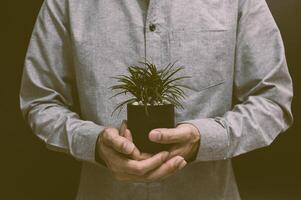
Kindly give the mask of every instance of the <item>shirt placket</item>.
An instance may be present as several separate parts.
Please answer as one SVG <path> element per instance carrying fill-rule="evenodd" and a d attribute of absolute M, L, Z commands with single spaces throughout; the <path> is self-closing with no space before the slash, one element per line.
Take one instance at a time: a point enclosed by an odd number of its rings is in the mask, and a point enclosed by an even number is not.
<path fill-rule="evenodd" d="M 166 8 L 167 0 L 161 1 L 163 0 L 150 0 L 147 12 L 145 27 L 145 57 L 150 61 L 156 64 L 159 69 L 169 61 L 170 57 L 168 53 L 169 51 L 169 46 L 168 33 L 169 35 L 168 23 L 165 16 L 167 15 Z M 147 190 L 147 200 L 160 200 L 161 196 L 162 184 L 159 182 L 154 182 L 146 184 Z"/>
<path fill-rule="evenodd" d="M 156 0 L 150 0 L 147 12 L 145 27 L 145 55 L 146 59 L 156 64 L 158 68 L 159 68 L 166 64 L 170 62 L 169 47 L 169 32 L 168 23 L 166 17 L 168 14 L 168 1 Z"/>

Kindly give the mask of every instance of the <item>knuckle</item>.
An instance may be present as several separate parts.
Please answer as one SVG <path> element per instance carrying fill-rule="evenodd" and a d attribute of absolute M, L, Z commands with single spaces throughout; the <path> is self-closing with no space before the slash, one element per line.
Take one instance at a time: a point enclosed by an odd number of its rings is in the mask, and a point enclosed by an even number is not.
<path fill-rule="evenodd" d="M 163 141 L 167 141 L 171 139 L 171 135 L 167 133 L 161 135 L 161 140 Z"/>
<path fill-rule="evenodd" d="M 199 137 L 200 136 L 195 133 L 196 132 L 191 132 L 191 137 L 193 142 L 198 141 Z"/>
<path fill-rule="evenodd" d="M 190 136 L 195 139 L 198 135 L 198 131 L 196 127 L 193 125 L 191 125 L 190 128 Z"/>
<path fill-rule="evenodd" d="M 122 151 L 126 151 L 127 145 L 128 145 L 126 141 L 121 141 L 119 145 L 118 143 L 118 148 Z"/>
<path fill-rule="evenodd" d="M 189 141 L 193 139 L 194 139 L 194 135 L 192 131 L 189 131 L 188 134 L 184 134 L 182 137 L 184 141 Z"/>

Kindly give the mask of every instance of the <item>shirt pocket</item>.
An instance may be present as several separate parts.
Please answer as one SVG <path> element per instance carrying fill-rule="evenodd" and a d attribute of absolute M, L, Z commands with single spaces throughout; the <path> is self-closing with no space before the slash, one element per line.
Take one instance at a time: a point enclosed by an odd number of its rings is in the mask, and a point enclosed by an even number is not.
<path fill-rule="evenodd" d="M 178 65 L 184 66 L 184 70 L 181 71 L 182 75 L 192 76 L 188 79 L 183 79 L 183 83 L 194 92 L 191 94 L 219 85 L 225 82 L 225 70 L 227 51 L 227 45 L 225 45 L 227 36 L 227 29 L 224 27 L 217 28 L 215 25 L 212 29 L 210 27 L 204 28 L 192 28 L 174 29 L 170 31 L 170 54 L 171 60 L 177 60 Z"/>

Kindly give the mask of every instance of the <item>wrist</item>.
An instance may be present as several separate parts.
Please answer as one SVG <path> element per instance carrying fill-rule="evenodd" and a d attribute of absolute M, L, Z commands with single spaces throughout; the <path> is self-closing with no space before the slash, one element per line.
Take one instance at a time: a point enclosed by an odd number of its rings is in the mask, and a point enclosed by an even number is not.
<path fill-rule="evenodd" d="M 106 163 L 104 161 L 101 157 L 99 153 L 101 142 L 100 141 L 101 137 L 101 133 L 100 133 L 97 138 L 95 148 L 95 161 L 100 164 L 106 167 L 107 167 Z"/>

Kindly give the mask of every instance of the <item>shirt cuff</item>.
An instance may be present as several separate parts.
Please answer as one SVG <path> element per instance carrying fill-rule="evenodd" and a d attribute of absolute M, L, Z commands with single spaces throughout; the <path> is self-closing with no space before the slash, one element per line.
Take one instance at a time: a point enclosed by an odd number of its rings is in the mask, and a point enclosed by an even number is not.
<path fill-rule="evenodd" d="M 106 127 L 98 125 L 90 121 L 85 121 L 82 125 L 75 130 L 72 139 L 71 150 L 71 154 L 77 159 L 81 161 L 87 161 L 97 165 L 100 165 L 100 163 L 96 161 L 95 156 L 96 145 L 97 139 L 99 135 L 104 129 Z"/>
<path fill-rule="evenodd" d="M 200 119 L 195 119 L 182 121 L 177 123 L 176 125 L 177 125 L 185 123 L 189 123 L 195 126 L 199 130 L 200 136 L 200 145 L 197 151 L 197 154 L 194 161 L 191 162 L 202 161 L 224 160 L 228 158 L 228 154 L 229 140 L 227 130 L 225 125 L 221 119 L 219 118 L 202 118 Z"/>

